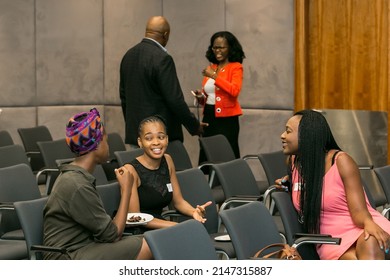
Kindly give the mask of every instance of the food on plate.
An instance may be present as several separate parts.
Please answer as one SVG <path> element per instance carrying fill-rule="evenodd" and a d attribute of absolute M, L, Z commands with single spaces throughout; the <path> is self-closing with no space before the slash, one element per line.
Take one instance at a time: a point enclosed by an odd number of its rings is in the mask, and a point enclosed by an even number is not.
<path fill-rule="evenodd" d="M 145 220 L 145 218 L 143 218 L 140 216 L 133 215 L 131 216 L 127 219 L 127 222 L 133 223 L 140 222 L 144 222 Z"/>

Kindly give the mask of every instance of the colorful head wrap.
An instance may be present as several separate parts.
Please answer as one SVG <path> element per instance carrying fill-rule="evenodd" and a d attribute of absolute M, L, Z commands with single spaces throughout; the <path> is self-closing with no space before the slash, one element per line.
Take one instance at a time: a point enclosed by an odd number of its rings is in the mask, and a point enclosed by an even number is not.
<path fill-rule="evenodd" d="M 68 145 L 72 152 L 78 155 L 83 155 L 93 150 L 97 149 L 98 144 L 102 140 L 103 136 L 103 126 L 101 120 L 100 115 L 97 109 L 93 108 L 88 112 L 84 112 L 77 114 L 70 119 L 66 127 L 66 141 Z"/>

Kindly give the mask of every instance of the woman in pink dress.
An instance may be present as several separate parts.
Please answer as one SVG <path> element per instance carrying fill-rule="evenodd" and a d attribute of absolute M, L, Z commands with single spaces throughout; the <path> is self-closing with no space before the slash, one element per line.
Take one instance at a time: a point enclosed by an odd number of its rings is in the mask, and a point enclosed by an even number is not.
<path fill-rule="evenodd" d="M 320 259 L 356 260 L 361 259 L 372 260 L 389 258 L 390 238 L 390 221 L 381 215 L 378 211 L 371 207 L 363 189 L 358 167 L 354 160 L 346 153 L 341 151 L 334 138 L 326 120 L 321 113 L 311 110 L 304 110 L 294 114 L 287 122 L 286 129 L 281 136 L 284 154 L 289 155 L 289 164 L 291 168 L 291 191 L 293 203 L 299 214 L 304 230 L 311 233 L 329 234 L 335 237 L 342 237 L 340 246 L 330 245 L 318 245 L 317 249 Z M 287 177 L 276 181 L 280 185 Z"/>

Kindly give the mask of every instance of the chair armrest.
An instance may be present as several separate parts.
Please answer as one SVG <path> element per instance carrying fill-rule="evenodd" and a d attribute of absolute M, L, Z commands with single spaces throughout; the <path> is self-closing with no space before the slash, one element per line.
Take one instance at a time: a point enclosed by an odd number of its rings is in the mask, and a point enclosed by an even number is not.
<path fill-rule="evenodd" d="M 390 207 L 387 207 L 386 209 L 385 207 L 381 213 L 383 216 L 390 220 Z"/>
<path fill-rule="evenodd" d="M 40 245 L 32 245 L 30 248 L 31 251 L 38 252 L 56 252 L 64 254 L 67 253 L 67 249 L 62 247 L 55 247 Z"/>
<path fill-rule="evenodd" d="M 0 203 L 0 210 L 14 210 L 15 208 L 13 204 L 14 203 L 7 202 L 4 202 Z"/>
<path fill-rule="evenodd" d="M 193 218 L 188 216 L 187 216 L 181 213 L 176 210 L 172 209 L 174 210 L 168 210 L 164 211 L 161 215 L 164 219 L 171 221 L 178 222 L 178 223 L 183 221 L 186 220 Z"/>
<path fill-rule="evenodd" d="M 247 154 L 249 155 L 244 155 L 242 158 L 245 160 L 251 159 L 255 159 L 259 160 L 259 159 L 258 155 L 252 154 Z"/>
<path fill-rule="evenodd" d="M 358 165 L 359 170 L 371 170 L 375 167 L 373 165 Z"/>
<path fill-rule="evenodd" d="M 163 211 L 161 215 L 164 219 L 165 218 L 173 217 L 184 216 L 176 210 L 165 210 L 167 211 Z"/>
<path fill-rule="evenodd" d="M 28 151 L 26 152 L 25 152 L 28 157 L 31 155 L 37 155 L 42 153 L 39 151 Z"/>
<path fill-rule="evenodd" d="M 214 163 L 210 162 L 203 162 L 197 166 L 197 168 L 203 171 L 204 168 L 207 167 L 212 167 Z"/>
<path fill-rule="evenodd" d="M 262 196 L 247 196 L 243 195 L 241 196 L 237 196 L 231 197 L 225 200 L 222 204 L 219 211 L 222 211 L 229 208 L 231 205 L 238 204 L 244 204 L 255 201 L 260 201 L 262 198 Z"/>
<path fill-rule="evenodd" d="M 323 244 L 336 245 L 340 245 L 341 241 L 341 238 L 335 238 L 329 235 L 317 234 L 297 234 L 297 236 L 303 235 L 302 236 L 304 237 L 300 237 L 295 240 L 293 245 L 291 246 L 297 248 L 302 245 L 305 244 Z"/>
<path fill-rule="evenodd" d="M 284 188 L 280 188 L 280 187 L 276 185 L 272 185 L 264 192 L 263 197 L 263 202 L 269 210 L 272 215 L 274 214 L 275 210 L 275 203 L 272 199 L 272 198 L 271 194 L 274 192 L 288 192 L 288 189 Z"/>
<path fill-rule="evenodd" d="M 49 168 L 44 168 L 40 170 L 36 173 L 36 180 L 38 184 L 39 181 L 39 177 L 43 174 L 54 172 L 59 172 L 59 168 L 57 167 L 51 167 Z"/>
<path fill-rule="evenodd" d="M 54 247 L 42 245 L 32 245 L 30 248 L 30 259 L 34 260 L 41 259 L 42 259 L 42 256 L 38 253 L 48 252 L 52 252 L 56 253 L 67 254 L 67 249 L 62 247 Z"/>

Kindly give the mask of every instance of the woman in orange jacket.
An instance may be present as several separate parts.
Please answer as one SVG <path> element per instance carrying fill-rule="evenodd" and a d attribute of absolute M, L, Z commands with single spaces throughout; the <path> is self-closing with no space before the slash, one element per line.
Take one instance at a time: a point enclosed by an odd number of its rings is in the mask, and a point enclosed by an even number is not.
<path fill-rule="evenodd" d="M 242 110 L 238 101 L 238 97 L 241 91 L 243 76 L 243 70 L 242 63 L 245 55 L 241 45 L 237 38 L 231 33 L 227 31 L 221 31 L 212 35 L 209 46 L 205 55 L 211 64 L 202 71 L 203 78 L 202 85 L 202 90 L 197 90 L 193 92 L 198 103 L 203 105 L 203 122 L 208 123 L 208 126 L 204 127 L 204 137 L 220 134 L 225 135 L 232 147 L 237 159 L 241 156 L 238 143 L 239 129 L 240 129 L 238 116 L 242 115 Z M 204 151 L 200 150 L 199 163 L 205 161 Z"/>

